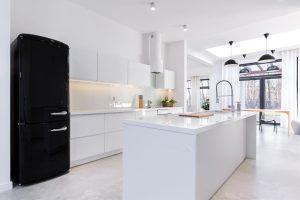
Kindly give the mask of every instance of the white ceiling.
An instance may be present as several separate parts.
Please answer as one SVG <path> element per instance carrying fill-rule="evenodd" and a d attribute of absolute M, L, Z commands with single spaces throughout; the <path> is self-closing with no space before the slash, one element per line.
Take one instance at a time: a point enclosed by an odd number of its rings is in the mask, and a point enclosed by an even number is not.
<path fill-rule="evenodd" d="M 207 77 L 211 74 L 212 70 L 211 66 L 210 65 L 206 65 L 201 62 L 196 58 L 191 56 L 189 56 L 187 60 L 187 78 L 189 79 L 193 76 Z"/>
<path fill-rule="evenodd" d="M 300 29 L 292 31 L 276 34 L 270 35 L 268 38 L 268 44 L 267 42 L 268 51 L 273 50 L 271 49 L 281 50 L 289 48 L 294 48 L 298 46 L 300 46 Z M 243 54 L 250 54 L 258 52 L 261 52 L 266 50 L 266 42 L 265 37 L 261 36 L 258 38 L 236 42 L 233 44 L 232 51 L 232 55 L 235 56 Z M 210 52 L 218 57 L 223 58 L 229 57 L 231 55 L 230 46 L 229 44 L 225 45 L 224 45 L 207 49 Z"/>
<path fill-rule="evenodd" d="M 68 0 L 95 11 L 101 15 L 107 17 L 141 32 L 160 31 L 163 35 L 164 42 L 186 39 L 190 48 L 214 59 L 218 59 L 204 49 L 226 44 L 228 40 L 241 41 L 256 38 L 266 32 L 277 33 L 293 30 L 300 28 L 300 0 L 152 0 L 156 3 L 157 11 L 151 12 L 149 8 L 149 4 L 151 0 Z M 189 29 L 186 33 L 180 27 L 180 26 L 187 23 Z"/>

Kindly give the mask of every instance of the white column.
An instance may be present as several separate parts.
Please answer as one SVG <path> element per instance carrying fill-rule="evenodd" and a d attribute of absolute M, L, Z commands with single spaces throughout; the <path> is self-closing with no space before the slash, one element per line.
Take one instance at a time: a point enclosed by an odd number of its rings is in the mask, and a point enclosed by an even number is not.
<path fill-rule="evenodd" d="M 192 90 L 191 88 L 192 104 L 193 112 L 199 112 L 201 108 L 200 95 L 200 77 L 198 76 L 195 76 L 191 77 L 191 82 Z"/>
<path fill-rule="evenodd" d="M 210 87 L 209 91 L 210 99 L 210 109 L 213 110 L 217 109 L 218 105 L 217 103 L 216 105 L 216 85 L 221 79 L 222 81 L 222 62 L 224 61 L 219 61 L 213 64 L 212 71 L 210 75 L 210 84 L 209 82 Z"/>
<path fill-rule="evenodd" d="M 0 111 L 0 192 L 11 188 L 12 186 L 10 179 L 10 0 L 1 0 L 0 3 L 0 49 Z"/>
<path fill-rule="evenodd" d="M 187 91 L 186 87 L 187 77 L 187 42 L 184 40 L 180 41 L 168 43 L 167 43 L 165 47 L 165 68 L 171 70 L 175 71 L 175 84 L 174 97 L 177 102 L 176 106 L 184 106 L 185 111 L 186 109 Z"/>

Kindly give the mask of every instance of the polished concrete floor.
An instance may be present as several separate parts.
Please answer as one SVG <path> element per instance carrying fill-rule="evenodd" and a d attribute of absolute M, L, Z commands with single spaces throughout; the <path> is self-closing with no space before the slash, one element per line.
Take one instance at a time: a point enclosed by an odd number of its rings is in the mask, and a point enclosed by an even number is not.
<path fill-rule="evenodd" d="M 257 160 L 246 160 L 216 194 L 212 200 L 300 200 L 300 136 L 296 136 L 288 137 L 284 130 L 280 130 L 276 136 L 269 127 L 264 127 L 264 132 L 258 134 L 258 155 Z M 121 155 L 117 155 L 71 169 L 69 173 L 63 176 L 31 186 L 14 188 L 14 189 L 0 194 L 0 200 L 122 200 L 122 159 Z"/>

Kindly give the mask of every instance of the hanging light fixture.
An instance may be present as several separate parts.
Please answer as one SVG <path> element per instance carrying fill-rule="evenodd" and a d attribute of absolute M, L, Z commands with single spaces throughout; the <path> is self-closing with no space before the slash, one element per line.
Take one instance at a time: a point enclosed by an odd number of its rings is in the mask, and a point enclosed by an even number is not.
<path fill-rule="evenodd" d="M 267 69 L 268 72 L 273 72 L 280 71 L 279 67 L 276 65 L 275 65 L 272 63 Z M 275 50 L 271 50 L 272 54 L 273 56 L 275 52 Z"/>
<path fill-rule="evenodd" d="M 183 31 L 187 32 L 188 30 L 188 29 L 187 25 L 182 25 L 182 27 Z"/>
<path fill-rule="evenodd" d="M 264 36 L 266 40 L 266 52 L 264 55 L 259 58 L 258 62 L 261 64 L 263 64 L 274 61 L 275 59 L 275 57 L 269 54 L 268 53 L 268 49 L 267 51 L 268 46 L 267 45 L 268 45 L 267 41 L 269 34 L 270 33 L 265 33 Z"/>
<path fill-rule="evenodd" d="M 156 11 L 156 7 L 155 2 L 150 2 L 150 10 L 152 11 Z"/>
<path fill-rule="evenodd" d="M 271 72 L 280 71 L 279 67 L 273 64 L 271 64 L 267 69 L 268 72 Z"/>
<path fill-rule="evenodd" d="M 251 69 L 245 66 L 243 66 L 242 69 L 240 69 L 239 73 L 242 74 L 246 74 L 250 73 Z M 246 58 L 246 54 L 243 54 L 243 58 L 245 59 Z"/>
<path fill-rule="evenodd" d="M 233 41 L 229 41 L 230 46 L 231 50 L 231 59 L 227 60 L 224 65 L 227 67 L 234 67 L 238 66 L 238 63 L 233 59 L 232 58 L 232 49 Z"/>

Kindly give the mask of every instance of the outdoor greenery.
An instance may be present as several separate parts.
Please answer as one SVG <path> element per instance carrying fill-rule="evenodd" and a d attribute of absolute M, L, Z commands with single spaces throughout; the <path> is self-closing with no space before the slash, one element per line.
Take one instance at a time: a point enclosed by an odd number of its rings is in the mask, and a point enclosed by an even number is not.
<path fill-rule="evenodd" d="M 210 99 L 206 99 L 202 104 L 202 108 L 205 110 L 209 110 L 210 105 L 209 100 Z"/>

